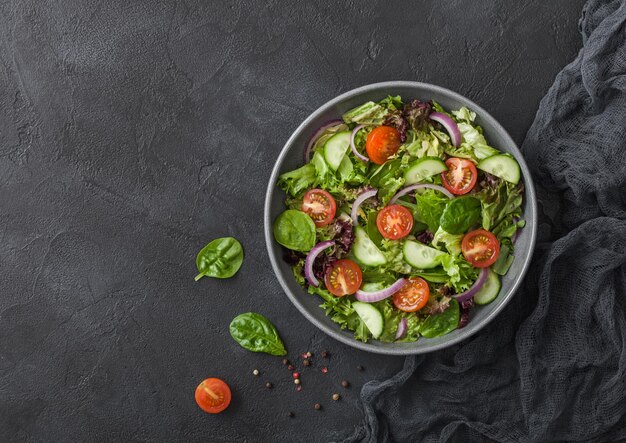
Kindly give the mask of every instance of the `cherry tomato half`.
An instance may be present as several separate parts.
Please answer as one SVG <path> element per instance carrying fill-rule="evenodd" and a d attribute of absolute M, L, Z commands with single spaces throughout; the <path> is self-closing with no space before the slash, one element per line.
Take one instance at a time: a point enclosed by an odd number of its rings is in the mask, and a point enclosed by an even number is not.
<path fill-rule="evenodd" d="M 384 164 L 388 158 L 396 154 L 401 144 L 400 135 L 398 131 L 394 128 L 389 126 L 378 126 L 369 133 L 366 140 L 366 152 L 371 161 L 380 165 Z"/>
<path fill-rule="evenodd" d="M 217 378 L 207 378 L 198 385 L 195 392 L 195 399 L 199 407 L 207 413 L 216 414 L 221 412 L 227 408 L 231 401 L 231 391 L 228 385 L 223 381 Z"/>
<path fill-rule="evenodd" d="M 413 216 L 407 208 L 401 205 L 391 205 L 383 208 L 377 215 L 376 222 L 378 229 L 382 236 L 388 239 L 395 240 L 400 239 L 408 235 L 413 227 Z"/>
<path fill-rule="evenodd" d="M 362 272 L 359 266 L 354 261 L 347 259 L 341 259 L 332 263 L 325 275 L 325 284 L 327 289 L 334 295 L 340 297 L 351 294 L 353 294 L 360 288 L 362 281 Z"/>
<path fill-rule="evenodd" d="M 498 258 L 500 250 L 500 246 L 496 237 L 490 232 L 483 229 L 478 229 L 468 233 L 463 237 L 462 244 L 462 252 L 465 258 L 476 268 L 485 268 L 493 264 Z"/>
<path fill-rule="evenodd" d="M 414 312 L 423 308 L 427 303 L 429 299 L 430 291 L 428 284 L 425 280 L 419 277 L 410 277 L 404 287 L 397 292 L 392 297 L 392 302 L 397 309 L 407 312 Z"/>
<path fill-rule="evenodd" d="M 322 227 L 331 223 L 336 213 L 336 203 L 334 199 L 327 191 L 320 189 L 310 189 L 304 196 L 301 210 L 311 217 L 317 227 Z"/>
<path fill-rule="evenodd" d="M 476 167 L 470 160 L 458 158 L 450 158 L 445 162 L 448 170 L 441 173 L 442 182 L 445 188 L 452 193 L 456 195 L 461 195 L 466 194 L 472 190 L 476 183 L 478 175 Z"/>

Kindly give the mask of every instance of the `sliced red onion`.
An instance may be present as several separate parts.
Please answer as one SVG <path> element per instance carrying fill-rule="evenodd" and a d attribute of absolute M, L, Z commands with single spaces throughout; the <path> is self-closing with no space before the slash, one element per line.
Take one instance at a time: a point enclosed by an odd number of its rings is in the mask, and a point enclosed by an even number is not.
<path fill-rule="evenodd" d="M 488 268 L 482 268 L 477 279 L 473 285 L 466 291 L 460 294 L 452 295 L 459 302 L 463 302 L 468 300 L 472 298 L 481 288 L 487 280 L 488 274 L 489 273 Z"/>
<path fill-rule="evenodd" d="M 436 112 L 432 112 L 429 117 L 430 119 L 439 123 L 444 126 L 444 127 L 450 136 L 452 144 L 456 147 L 460 146 L 462 137 L 458 126 L 454 120 L 447 115 L 442 113 Z"/>
<path fill-rule="evenodd" d="M 321 126 L 312 134 L 307 143 L 304 154 L 304 159 L 305 163 L 309 163 L 312 149 L 314 145 L 317 140 L 325 131 L 334 126 L 345 123 L 339 119 L 335 119 L 325 123 Z"/>
<path fill-rule="evenodd" d="M 369 162 L 369 158 L 362 154 L 358 152 L 354 141 L 356 135 L 359 130 L 360 130 L 367 126 L 362 124 L 357 126 L 353 129 L 350 140 L 350 143 L 351 149 L 355 156 L 359 159 L 365 162 Z"/>
<path fill-rule="evenodd" d="M 366 292 L 361 290 L 357 290 L 355 297 L 358 301 L 369 303 L 377 302 L 387 298 L 391 296 L 397 292 L 405 285 L 406 281 L 404 278 L 400 278 L 394 283 L 390 286 L 384 289 L 378 291 L 372 292 Z"/>
<path fill-rule="evenodd" d="M 375 189 L 371 189 L 373 190 L 366 191 L 360 194 L 356 199 L 353 204 L 351 212 L 351 216 L 354 226 L 357 226 L 358 218 L 357 214 L 359 206 L 367 199 L 375 196 L 379 192 Z"/>
<path fill-rule="evenodd" d="M 313 272 L 313 265 L 316 258 L 323 250 L 335 244 L 333 240 L 330 240 L 319 243 L 312 248 L 306 256 L 304 269 L 305 277 L 309 284 L 315 287 L 319 287 L 319 282 L 315 276 Z"/>
<path fill-rule="evenodd" d="M 407 332 L 408 326 L 408 324 L 406 318 L 402 318 L 398 326 L 395 338 L 398 340 L 404 338 Z"/>
<path fill-rule="evenodd" d="M 401 190 L 390 199 L 389 204 L 393 204 L 395 202 L 401 197 L 415 190 L 424 188 L 433 189 L 441 192 L 449 198 L 453 198 L 455 196 L 447 190 L 441 186 L 430 184 L 415 184 L 407 187 Z"/>

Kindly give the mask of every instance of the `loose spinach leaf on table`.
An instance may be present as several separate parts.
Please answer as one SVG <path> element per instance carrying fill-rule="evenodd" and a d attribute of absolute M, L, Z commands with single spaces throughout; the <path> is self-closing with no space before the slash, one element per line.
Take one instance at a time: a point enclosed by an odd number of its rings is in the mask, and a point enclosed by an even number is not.
<path fill-rule="evenodd" d="M 449 307 L 442 313 L 430 316 L 424 321 L 419 330 L 421 335 L 427 338 L 432 338 L 442 336 L 454 330 L 458 327 L 460 315 L 460 310 L 458 302 L 455 299 L 451 299 Z"/>
<path fill-rule="evenodd" d="M 441 227 L 447 232 L 451 234 L 462 234 L 481 221 L 481 202 L 476 198 L 469 196 L 464 196 L 449 200 L 441 216 L 440 223 Z"/>
<path fill-rule="evenodd" d="M 232 320 L 229 327 L 230 334 L 239 345 L 248 350 L 254 352 L 262 352 L 274 355 L 286 355 L 287 351 L 274 326 L 267 318 L 257 313 L 248 312 L 239 315 Z"/>
<path fill-rule="evenodd" d="M 196 259 L 196 263 L 199 274 L 194 278 L 197 282 L 201 277 L 230 278 L 238 271 L 242 264 L 243 260 L 243 249 L 239 241 L 231 237 L 226 237 L 213 240 L 199 252 Z"/>
<path fill-rule="evenodd" d="M 289 249 L 304 252 L 308 252 L 315 244 L 316 236 L 315 225 L 312 219 L 307 215 L 300 211 L 291 209 L 285 211 L 279 215 L 274 224 L 273 228 L 274 236 L 277 242 Z"/>

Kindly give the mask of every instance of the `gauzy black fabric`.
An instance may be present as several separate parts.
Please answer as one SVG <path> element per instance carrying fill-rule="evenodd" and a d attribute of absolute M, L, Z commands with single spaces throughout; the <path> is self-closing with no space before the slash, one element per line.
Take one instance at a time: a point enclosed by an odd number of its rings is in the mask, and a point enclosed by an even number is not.
<path fill-rule="evenodd" d="M 579 24 L 584 46 L 574 61 L 560 72 L 543 101 L 521 149 L 534 175 L 539 201 L 539 243 L 525 282 L 504 311 L 481 332 L 459 345 L 437 353 L 407 358 L 403 370 L 389 380 L 368 382 L 360 392 L 366 421 L 347 441 L 484 441 L 519 442 L 572 441 L 595 442 L 626 441 L 626 1 L 598 1 L 587 2 Z"/>

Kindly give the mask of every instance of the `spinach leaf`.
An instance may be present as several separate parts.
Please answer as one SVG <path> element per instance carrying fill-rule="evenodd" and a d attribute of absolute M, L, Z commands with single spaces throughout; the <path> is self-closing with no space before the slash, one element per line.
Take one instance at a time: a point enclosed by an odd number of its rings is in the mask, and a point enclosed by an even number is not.
<path fill-rule="evenodd" d="M 443 313 L 430 316 L 424 321 L 419 330 L 421 335 L 427 338 L 432 338 L 442 336 L 458 328 L 460 313 L 459 303 L 454 299 L 451 299 L 449 307 Z"/>
<path fill-rule="evenodd" d="M 278 334 L 277 330 L 269 320 L 260 314 L 250 312 L 239 315 L 232 320 L 229 327 L 230 334 L 237 343 L 244 348 L 253 352 L 262 352 L 274 355 L 286 355 L 287 353 L 283 343 Z"/>
<path fill-rule="evenodd" d="M 242 264 L 243 260 L 243 249 L 239 241 L 231 237 L 226 237 L 213 240 L 200 251 L 196 258 L 196 263 L 199 273 L 195 278 L 195 282 L 204 276 L 208 277 L 223 278 L 230 278 L 238 271 Z"/>
<path fill-rule="evenodd" d="M 307 252 L 315 245 L 316 236 L 315 225 L 312 219 L 306 214 L 297 210 L 291 209 L 285 211 L 279 215 L 274 224 L 273 228 L 274 236 L 277 242 L 289 249 L 298 251 Z"/>
<path fill-rule="evenodd" d="M 438 230 L 440 223 L 440 219 L 449 200 L 448 198 L 433 190 L 427 190 L 422 193 L 415 192 L 415 196 L 417 209 L 414 214 L 416 220 L 427 225 L 429 230 L 434 233 Z"/>
<path fill-rule="evenodd" d="M 441 227 L 450 234 L 462 234 L 481 221 L 481 201 L 471 196 L 464 196 L 449 200 L 441 216 L 440 223 Z"/>

